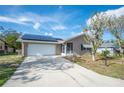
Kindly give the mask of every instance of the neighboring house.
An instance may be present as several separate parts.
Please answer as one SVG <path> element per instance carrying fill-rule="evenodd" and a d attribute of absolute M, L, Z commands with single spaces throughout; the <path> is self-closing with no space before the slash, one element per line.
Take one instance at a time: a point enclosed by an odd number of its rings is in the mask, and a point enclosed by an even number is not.
<path fill-rule="evenodd" d="M 0 39 L 0 54 L 4 54 L 13 52 L 13 48 L 10 48 L 4 40 Z"/>
<path fill-rule="evenodd" d="M 4 41 L 0 39 L 0 54 L 3 53 L 4 53 L 5 49 L 5 42 Z"/>
<path fill-rule="evenodd" d="M 103 53 L 101 52 L 107 50 L 111 53 L 109 54 L 114 54 L 118 48 L 116 44 L 115 46 L 115 43 L 109 42 L 104 42 L 97 50 L 98 53 Z"/>
<path fill-rule="evenodd" d="M 89 51 L 91 50 L 91 46 L 89 45 L 85 42 L 84 42 L 83 38 L 83 34 L 78 35 L 67 40 L 65 40 L 65 41 L 59 38 L 55 38 L 50 36 L 46 36 L 36 35 L 26 34 L 22 36 L 22 55 L 25 56 L 33 56 L 37 55 L 41 56 L 48 55 L 71 55 L 69 54 L 74 55 L 81 55 L 89 50 Z"/>

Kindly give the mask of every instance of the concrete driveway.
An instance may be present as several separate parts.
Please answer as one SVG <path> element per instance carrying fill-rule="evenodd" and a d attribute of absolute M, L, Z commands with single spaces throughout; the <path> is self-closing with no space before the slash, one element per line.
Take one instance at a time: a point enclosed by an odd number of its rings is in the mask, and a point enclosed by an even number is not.
<path fill-rule="evenodd" d="M 63 58 L 59 57 L 43 57 L 45 58 L 39 57 L 27 57 L 21 65 L 14 74 L 3 86 L 6 87 L 88 87 L 92 86 L 93 87 L 98 86 L 96 87 L 105 86 L 105 87 L 112 86 L 110 87 L 115 86 L 119 87 L 120 86 L 124 86 L 124 80 L 116 79 L 109 77 L 104 76 L 96 73 L 80 66 L 69 61 Z"/>

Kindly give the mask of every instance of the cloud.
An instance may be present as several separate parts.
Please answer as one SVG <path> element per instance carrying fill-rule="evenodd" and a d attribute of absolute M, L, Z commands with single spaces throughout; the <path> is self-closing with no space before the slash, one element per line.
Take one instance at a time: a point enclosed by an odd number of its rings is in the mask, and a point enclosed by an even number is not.
<path fill-rule="evenodd" d="M 14 14 L 2 16 L 0 16 L 0 22 L 9 22 L 18 24 L 26 26 L 32 26 L 30 27 L 34 28 L 34 30 L 49 31 L 61 31 L 65 30 L 72 29 L 72 27 L 75 29 L 79 27 L 78 26 L 74 28 L 73 26 L 70 26 L 70 27 L 65 25 L 64 23 L 68 21 L 74 17 L 77 13 L 71 13 L 73 12 L 68 13 L 62 12 L 63 11 L 59 12 L 61 11 L 57 12 L 59 11 L 56 12 L 51 15 L 51 14 L 45 16 L 41 14 L 38 14 L 31 12 L 18 13 L 18 12 Z M 57 7 L 61 9 L 64 6 L 61 6 Z"/>
<path fill-rule="evenodd" d="M 66 30 L 68 28 L 66 26 L 62 25 L 57 25 L 50 27 L 53 28 L 51 29 L 55 31 L 60 30 Z"/>
<path fill-rule="evenodd" d="M 117 17 L 122 16 L 120 15 L 124 15 L 124 7 L 120 7 L 122 8 L 112 10 L 108 10 L 104 12 L 101 12 L 101 14 L 105 14 L 108 16 L 112 16 L 113 15 Z M 89 25 L 91 24 L 91 18 L 90 18 L 85 22 Z M 96 16 L 93 16 L 94 20 Z M 102 16 L 103 15 L 101 15 L 101 16 Z"/>
<path fill-rule="evenodd" d="M 41 24 L 39 23 L 35 23 L 33 26 L 34 29 L 38 30 L 40 28 Z"/>
<path fill-rule="evenodd" d="M 14 18 L 8 17 L 0 16 L 0 21 L 3 22 L 8 22 L 20 24 L 26 25 L 26 23 L 20 21 Z"/>
<path fill-rule="evenodd" d="M 81 25 L 75 25 L 71 28 L 74 29 L 82 28 L 81 27 Z"/>
<path fill-rule="evenodd" d="M 30 12 L 28 12 L 21 14 L 17 14 L 4 16 L 0 16 L 0 22 L 7 22 L 14 23 L 22 25 L 32 26 L 35 30 L 40 30 L 38 29 L 42 26 L 40 25 L 46 26 L 43 24 L 49 24 L 50 22 L 53 23 L 59 24 L 60 23 L 58 19 L 57 21 L 57 19 L 52 17 L 53 16 L 44 16 Z"/>
<path fill-rule="evenodd" d="M 114 15 L 118 17 L 122 15 L 124 15 L 124 7 L 120 7 L 122 8 L 111 10 L 107 10 L 105 13 L 108 15 Z"/>
<path fill-rule="evenodd" d="M 48 36 L 52 36 L 54 34 L 52 33 L 45 32 L 45 35 Z"/>

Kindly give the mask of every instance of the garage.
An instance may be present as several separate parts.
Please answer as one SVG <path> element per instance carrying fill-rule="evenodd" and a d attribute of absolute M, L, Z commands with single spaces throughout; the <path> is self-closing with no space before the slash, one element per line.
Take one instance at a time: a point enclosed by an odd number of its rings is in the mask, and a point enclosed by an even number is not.
<path fill-rule="evenodd" d="M 56 45 L 54 44 L 28 44 L 27 52 L 27 56 L 42 56 L 55 55 L 56 53 Z"/>
<path fill-rule="evenodd" d="M 60 38 L 56 38 L 51 36 L 35 35 L 29 34 L 25 34 L 21 37 L 22 43 L 22 56 L 47 56 L 60 55 L 61 53 L 61 44 L 60 42 L 64 41 Z"/>

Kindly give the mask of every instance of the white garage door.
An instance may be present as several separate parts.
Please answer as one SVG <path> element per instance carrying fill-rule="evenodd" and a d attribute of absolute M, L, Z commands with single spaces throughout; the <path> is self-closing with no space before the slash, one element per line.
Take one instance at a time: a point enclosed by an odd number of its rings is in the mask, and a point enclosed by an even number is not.
<path fill-rule="evenodd" d="M 56 45 L 48 44 L 28 44 L 27 55 L 30 56 L 38 56 L 51 55 L 55 55 L 56 54 L 55 50 L 56 52 Z"/>

